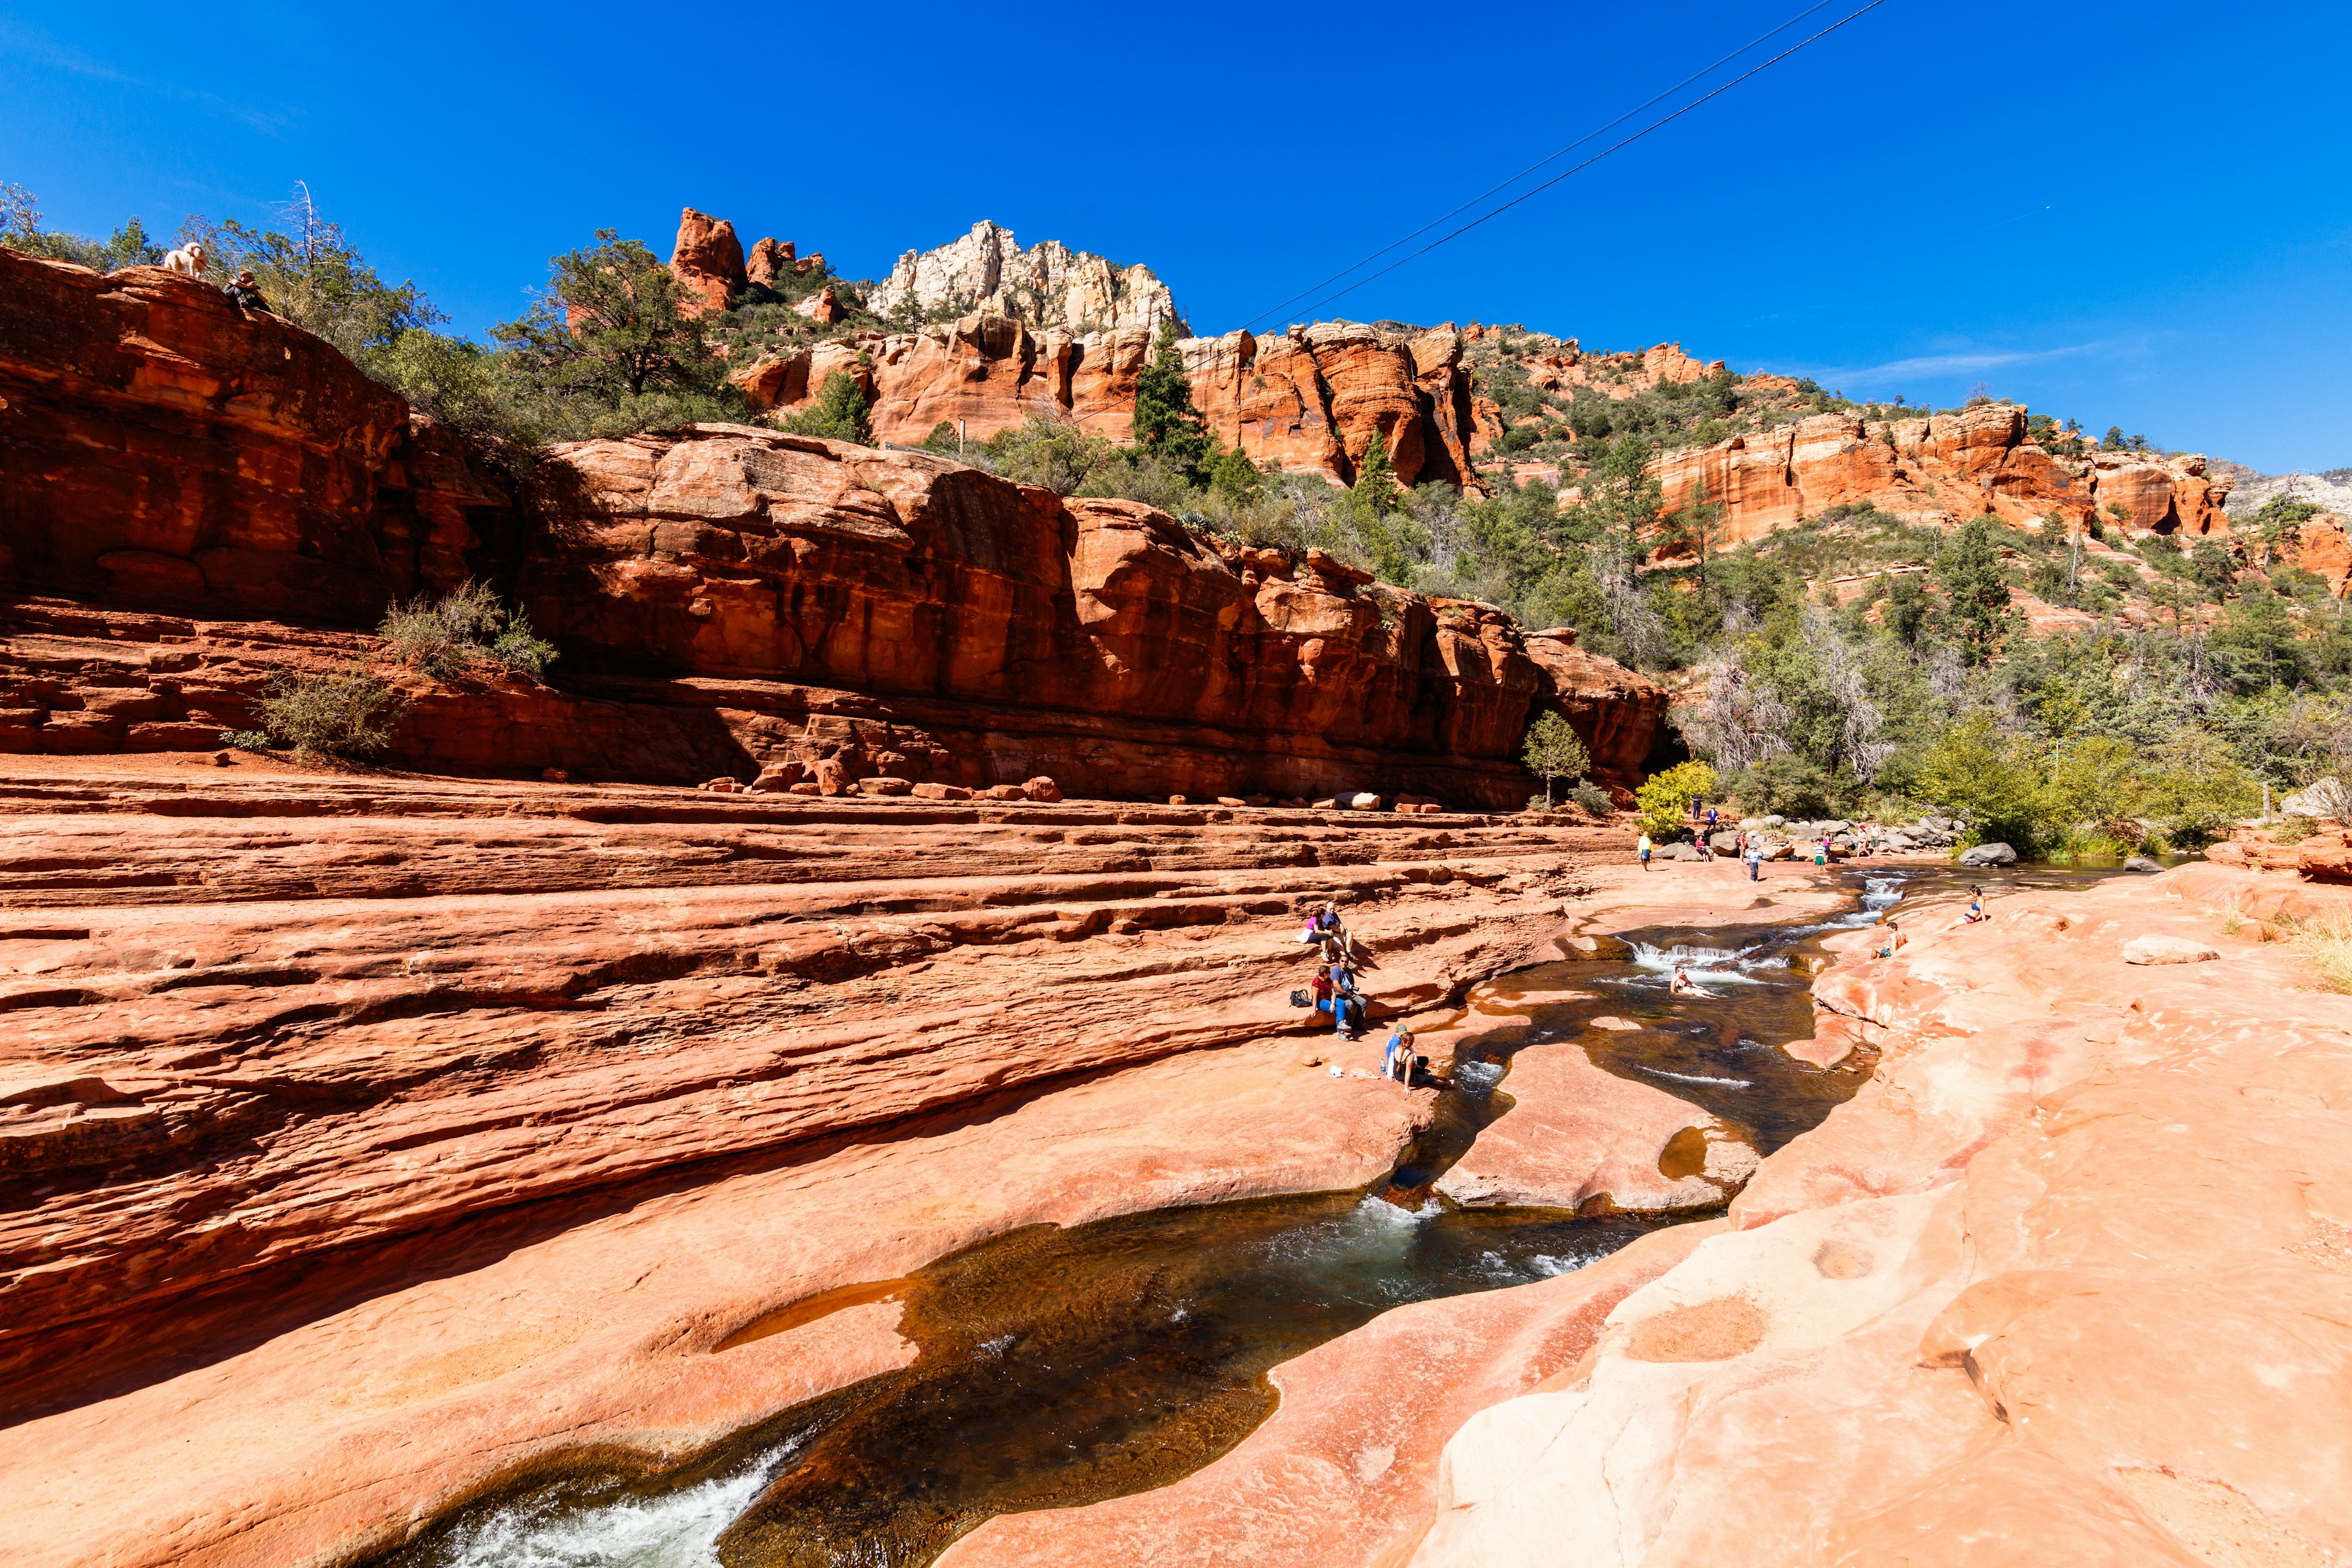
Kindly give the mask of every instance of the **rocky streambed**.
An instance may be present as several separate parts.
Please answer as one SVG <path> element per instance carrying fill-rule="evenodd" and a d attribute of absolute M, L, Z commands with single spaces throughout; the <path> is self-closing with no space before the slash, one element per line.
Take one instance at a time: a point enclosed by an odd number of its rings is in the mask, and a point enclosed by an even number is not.
<path fill-rule="evenodd" d="M 719 1349 L 878 1300 L 901 1304 L 899 1331 L 919 1347 L 912 1363 L 793 1408 L 663 1475 L 588 1460 L 481 1499 L 380 1562 L 387 1568 L 735 1564 L 923 1563 L 996 1516 L 1074 1508 L 1163 1488 L 1229 1453 L 1277 1406 L 1271 1371 L 1400 1307 L 1564 1278 L 1664 1227 L 1717 1213 L 1757 1160 L 1813 1125 L 1861 1081 L 1856 1071 L 1813 1068 L 1780 1048 L 1810 1027 L 1807 988 L 1823 935 L 1871 921 L 1901 897 L 1897 875 L 1864 884 L 1858 910 L 1837 917 L 1713 929 L 1639 931 L 1580 943 L 1576 955 L 1473 988 L 1459 1014 L 1423 1033 L 1450 1050 L 1429 1120 L 1389 1174 L 1364 1189 L 1136 1213 L 1066 1229 L 1041 1226 L 989 1240 L 895 1279 L 836 1289 L 745 1327 Z M 1492 1204 L 1491 1183 L 1448 1185 L 1465 1156 L 1524 1113 L 1512 1087 L 1526 1083 L 1539 1100 L 1523 1110 L 1541 1151 L 1545 1206 Z M 1671 995 L 1667 979 L 1682 967 L 1710 994 Z M 1563 1097 L 1592 1124 L 1563 1137 Z M 1710 1160 L 1716 1143 L 1738 1149 L 1744 1159 Z"/>

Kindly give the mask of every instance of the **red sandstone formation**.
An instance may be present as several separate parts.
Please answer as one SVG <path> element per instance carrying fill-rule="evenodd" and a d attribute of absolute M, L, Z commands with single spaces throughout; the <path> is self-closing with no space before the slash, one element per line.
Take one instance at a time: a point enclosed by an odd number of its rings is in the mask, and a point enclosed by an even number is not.
<path fill-rule="evenodd" d="M 1367 1181 L 1392 1163 L 1431 1101 L 1373 1075 L 1377 1041 L 1338 1047 L 1353 1077 L 1305 1061 L 1286 994 L 1308 962 L 1289 937 L 1303 910 L 1336 893 L 1378 963 L 1381 1011 L 1440 1009 L 1479 977 L 1556 953 L 1566 866 L 1593 855 L 1606 833 L 1476 818 L 784 797 L 306 774 L 264 763 L 21 759 L 0 765 L 0 858 L 14 911 L 0 927 L 0 1159 L 21 1202 L 0 1218 L 0 1353 L 15 1562 L 212 1564 L 338 1557 L 385 1542 L 489 1484 L 588 1445 L 672 1459 L 794 1403 L 904 1361 L 894 1306 L 863 1305 L 733 1349 L 739 1332 L 814 1294 L 898 1276 L 954 1247 L 1019 1226 Z"/>
<path fill-rule="evenodd" d="M 1515 755 L 1528 720 L 1557 706 L 1583 731 L 1604 780 L 1634 783 L 1664 710 L 1654 687 L 1603 661 L 1535 657 L 1491 607 L 1433 605 L 1331 562 L 1210 543 L 1133 503 L 1062 500 L 938 459 L 723 426 L 560 448 L 541 476 L 547 517 L 523 552 L 507 500 L 447 438 L 314 338 L 270 317 L 241 318 L 216 291 L 143 268 L 113 275 L 0 254 L 0 385 L 14 485 L 3 491 L 11 588 L 49 596 L 19 604 L 0 704 L 0 744 L 35 752 L 206 746 L 243 726 L 271 670 L 372 656 L 373 643 L 314 625 L 370 626 L 392 598 L 448 589 L 477 573 L 508 577 L 534 624 L 565 648 L 557 687 L 417 680 L 392 757 L 451 771 L 700 781 L 728 772 L 748 782 L 768 762 L 835 760 L 848 775 L 980 787 L 1049 775 L 1071 793 L 1132 797 L 1411 794 L 1457 805 L 1516 805 L 1530 792 Z M 817 384 L 835 368 L 872 375 L 847 343 L 756 368 L 779 395 Z M 161 615 L 94 616 L 68 600 L 152 609 Z M 83 459 L 93 444 L 123 454 L 105 467 Z M 910 412 L 925 430 L 954 404 Z"/>
<path fill-rule="evenodd" d="M 164 607 L 177 614 L 373 621 L 390 598 L 464 580 L 475 526 L 509 504 L 450 435 L 358 372 L 330 345 L 272 315 L 239 313 L 217 289 L 158 268 L 129 268 L 108 276 L 0 248 L 0 593 L 31 587 L 79 598 Z"/>
<path fill-rule="evenodd" d="M 1708 500 L 1724 508 L 1719 536 L 1723 548 L 1735 547 L 1840 505 L 1869 504 L 1916 522 L 1949 525 L 1983 514 L 2017 527 L 2053 516 L 2072 529 L 2096 516 L 2100 527 L 2129 534 L 2227 535 L 2226 481 L 2209 480 L 2203 458 L 2189 457 L 2158 462 L 2120 454 L 2095 453 L 2082 461 L 2058 458 L 2026 438 L 2026 409 L 2014 404 L 1990 404 L 1948 416 L 1872 422 L 1852 414 L 1819 415 L 1771 431 L 1735 436 L 1715 446 L 1668 452 L 1658 468 L 1665 506 L 1671 510 L 1691 503 L 1703 482 Z"/>
<path fill-rule="evenodd" d="M 794 242 L 777 240 L 770 236 L 756 241 L 744 263 L 747 281 L 772 286 L 785 273 L 803 269 L 796 257 Z"/>
<path fill-rule="evenodd" d="M 688 296 L 697 313 L 728 309 L 734 297 L 748 287 L 749 279 L 743 252 L 731 224 L 687 207 L 684 211 L 668 269 Z"/>

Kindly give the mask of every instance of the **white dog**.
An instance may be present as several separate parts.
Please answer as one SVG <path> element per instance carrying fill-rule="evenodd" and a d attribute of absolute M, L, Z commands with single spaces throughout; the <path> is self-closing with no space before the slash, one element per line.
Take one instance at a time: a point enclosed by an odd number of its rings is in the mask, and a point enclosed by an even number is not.
<path fill-rule="evenodd" d="M 167 271 L 182 274 L 200 280 L 206 267 L 205 252 L 201 244 L 192 243 L 185 247 L 168 253 L 163 264 Z"/>

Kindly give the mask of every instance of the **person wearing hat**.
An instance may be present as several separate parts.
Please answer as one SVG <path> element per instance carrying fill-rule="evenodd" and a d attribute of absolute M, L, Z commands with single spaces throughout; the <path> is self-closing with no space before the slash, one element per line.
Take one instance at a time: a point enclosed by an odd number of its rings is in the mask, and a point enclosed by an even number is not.
<path fill-rule="evenodd" d="M 1402 1022 L 1398 1022 L 1394 1026 L 1386 1045 L 1383 1067 L 1384 1076 L 1397 1079 L 1410 1088 L 1415 1065 L 1413 1031 Z"/>
<path fill-rule="evenodd" d="M 249 268 L 240 269 L 233 281 L 224 286 L 224 292 L 241 311 L 273 313 L 255 281 L 253 271 Z"/>

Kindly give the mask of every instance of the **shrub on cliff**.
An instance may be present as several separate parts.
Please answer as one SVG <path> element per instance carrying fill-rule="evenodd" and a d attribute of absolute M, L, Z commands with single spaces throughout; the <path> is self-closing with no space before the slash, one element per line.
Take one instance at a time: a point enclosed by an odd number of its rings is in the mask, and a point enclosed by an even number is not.
<path fill-rule="evenodd" d="M 831 372 L 803 411 L 783 421 L 783 427 L 796 434 L 866 445 L 872 444 L 867 397 L 858 379 L 845 369 Z M 952 426 L 949 426 L 950 446 L 952 449 Z"/>
<path fill-rule="evenodd" d="M 440 679 L 457 676 L 480 663 L 493 663 L 515 674 L 537 679 L 558 654 L 553 646 L 537 638 L 520 610 L 508 611 L 487 585 L 470 580 L 436 603 L 423 596 L 390 609 L 378 628 L 391 654 L 402 662 Z"/>
<path fill-rule="evenodd" d="M 277 743 L 292 749 L 298 761 L 313 761 L 322 756 L 359 759 L 382 750 L 404 703 L 397 691 L 360 666 L 350 665 L 331 672 L 310 674 L 283 671 L 275 676 L 258 710 L 264 731 Z"/>
<path fill-rule="evenodd" d="M 0 181 L 0 244 L 33 255 L 88 267 L 103 273 L 131 265 L 161 265 L 166 248 L 150 237 L 136 215 L 104 241 L 44 229 L 36 195 L 16 184 Z"/>

